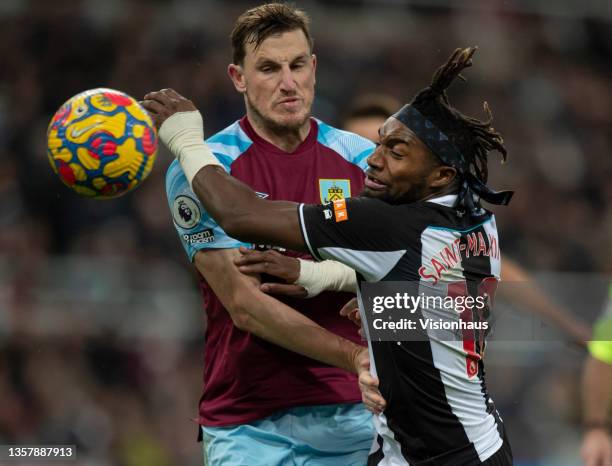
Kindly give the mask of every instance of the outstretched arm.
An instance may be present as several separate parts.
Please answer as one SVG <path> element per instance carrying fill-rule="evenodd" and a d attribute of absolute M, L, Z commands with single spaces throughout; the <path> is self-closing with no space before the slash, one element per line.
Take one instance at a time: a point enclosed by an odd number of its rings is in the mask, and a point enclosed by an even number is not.
<path fill-rule="evenodd" d="M 232 262 L 240 253 L 235 249 L 212 249 L 198 252 L 194 258 L 194 264 L 227 310 L 237 328 L 255 335 L 270 342 L 327 364 L 336 366 L 358 374 L 369 369 L 369 362 L 365 348 L 326 330 L 304 315 L 279 301 L 259 291 L 259 282 L 254 277 L 242 274 Z"/>
<path fill-rule="evenodd" d="M 506 282 L 519 282 L 523 283 L 520 293 L 516 293 L 512 288 L 500 287 L 499 292 L 501 296 L 513 303 L 518 304 L 520 308 L 533 313 L 548 321 L 558 328 L 574 342 L 581 346 L 586 346 L 586 342 L 590 336 L 590 329 L 583 323 L 578 320 L 567 310 L 554 303 L 552 299 L 537 286 L 527 272 L 523 269 L 515 262 L 507 258 L 502 261 L 502 267 L 501 271 L 502 279 Z"/>
<path fill-rule="evenodd" d="M 174 156 L 178 159 L 193 190 L 206 209 L 228 235 L 243 241 L 258 243 L 270 243 L 298 251 L 306 250 L 299 224 L 298 203 L 283 201 L 267 201 L 259 198 L 251 188 L 228 174 L 214 156 L 204 141 L 203 123 L 201 116 L 192 102 L 170 89 L 147 94 L 141 104 L 147 109 L 159 130 L 160 137 Z"/>
<path fill-rule="evenodd" d="M 270 201 L 259 198 L 251 188 L 225 172 L 222 168 L 214 166 L 204 166 L 196 175 L 193 181 L 192 189 L 210 214 L 229 235 L 240 240 L 255 243 L 270 243 L 297 251 L 307 251 L 299 225 L 298 203 L 283 201 Z"/>
<path fill-rule="evenodd" d="M 357 292 L 357 283 L 355 271 L 342 263 L 330 260 L 316 262 L 284 256 L 273 250 L 259 251 L 240 247 L 241 256 L 234 261 L 242 273 L 264 273 L 282 279 L 286 283 L 264 283 L 261 287 L 262 291 L 273 294 L 283 294 L 298 297 L 314 297 L 326 290 L 332 291 Z"/>

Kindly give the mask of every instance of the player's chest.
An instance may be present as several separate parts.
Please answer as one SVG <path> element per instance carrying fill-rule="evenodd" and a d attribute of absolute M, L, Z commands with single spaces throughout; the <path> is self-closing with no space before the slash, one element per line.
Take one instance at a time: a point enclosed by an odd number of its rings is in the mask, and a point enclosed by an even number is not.
<path fill-rule="evenodd" d="M 284 156 L 268 157 L 260 155 L 253 156 L 232 167 L 232 175 L 244 182 L 257 192 L 260 197 L 272 200 L 287 200 L 296 202 L 315 203 L 325 203 L 343 198 L 359 195 L 363 188 L 363 182 L 364 176 L 362 170 L 357 166 L 324 154 L 315 151 L 295 157 L 290 155 Z"/>

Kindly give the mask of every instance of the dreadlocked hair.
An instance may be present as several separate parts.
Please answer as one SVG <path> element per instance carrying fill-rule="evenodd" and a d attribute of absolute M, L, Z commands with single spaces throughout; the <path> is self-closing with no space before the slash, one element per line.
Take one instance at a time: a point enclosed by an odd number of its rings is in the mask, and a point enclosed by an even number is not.
<path fill-rule="evenodd" d="M 431 85 L 418 93 L 411 103 L 415 108 L 441 130 L 460 151 L 466 159 L 469 171 L 481 181 L 486 184 L 488 176 L 487 159 L 488 152 L 494 150 L 502 154 L 502 162 L 506 162 L 507 154 L 501 135 L 491 125 L 493 118 L 491 111 L 486 101 L 483 106 L 488 118 L 484 121 L 464 115 L 451 105 L 447 95 L 446 90 L 457 77 L 462 80 L 467 81 L 460 73 L 465 69 L 472 66 L 472 57 L 478 47 L 469 47 L 462 49 L 456 49 L 447 62 L 436 71 L 432 79 Z"/>

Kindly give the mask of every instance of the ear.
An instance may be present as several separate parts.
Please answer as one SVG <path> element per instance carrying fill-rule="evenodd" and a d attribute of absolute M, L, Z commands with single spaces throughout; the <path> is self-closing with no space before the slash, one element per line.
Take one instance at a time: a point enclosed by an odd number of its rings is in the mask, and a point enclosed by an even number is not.
<path fill-rule="evenodd" d="M 234 85 L 236 90 L 240 93 L 246 93 L 246 83 L 244 74 L 243 69 L 241 65 L 237 65 L 232 63 L 228 67 L 227 72 Z"/>
<path fill-rule="evenodd" d="M 315 77 L 315 84 L 316 82 L 316 72 L 317 62 L 317 58 L 315 54 L 312 54 L 311 61 L 312 59 L 313 73 Z"/>
<path fill-rule="evenodd" d="M 443 188 L 449 186 L 456 178 L 457 172 L 455 168 L 448 166 L 441 165 L 435 168 L 432 171 L 429 176 L 429 182 L 430 187 L 435 188 Z"/>

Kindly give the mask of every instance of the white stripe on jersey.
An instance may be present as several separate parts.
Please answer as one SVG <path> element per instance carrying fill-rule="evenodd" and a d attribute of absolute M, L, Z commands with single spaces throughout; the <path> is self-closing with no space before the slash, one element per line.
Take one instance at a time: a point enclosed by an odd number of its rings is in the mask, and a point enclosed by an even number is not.
<path fill-rule="evenodd" d="M 495 215 L 492 215 L 490 221 L 482 225 L 485 231 L 490 242 L 493 239 L 497 244 L 493 247 L 499 252 L 499 240 L 496 225 Z M 499 280 L 501 276 L 501 254 L 491 254 L 489 257 L 491 269 L 491 275 L 495 277 Z"/>
<path fill-rule="evenodd" d="M 310 253 L 316 261 L 316 259 L 320 257 L 318 256 L 320 255 L 316 254 L 311 246 L 308 236 L 307 230 L 305 226 L 303 213 L 304 205 L 302 202 L 299 206 L 299 217 L 301 230 L 305 240 L 306 244 L 307 247 Z"/>
<path fill-rule="evenodd" d="M 374 425 L 377 433 L 383 438 L 382 452 L 384 456 L 377 464 L 377 466 L 410 466 L 410 463 L 406 460 L 402 454 L 400 444 L 395 439 L 393 431 L 388 427 L 386 417 L 383 413 L 377 416 L 373 416 Z M 377 436 L 375 436 L 373 445 L 370 454 L 374 453 L 380 449 L 377 440 Z"/>
<path fill-rule="evenodd" d="M 353 268 L 361 274 L 367 282 L 375 282 L 379 281 L 383 278 L 396 266 L 398 262 L 405 254 L 407 250 L 385 251 L 369 251 L 359 250 L 337 247 L 324 247 L 318 249 L 319 255 L 323 258 L 335 260 L 343 263 Z"/>
<path fill-rule="evenodd" d="M 465 358 L 460 355 L 462 351 L 462 342 L 458 341 L 452 342 L 441 342 L 430 340 L 434 365 L 439 371 L 443 383 L 447 401 L 452 411 L 460 421 L 468 438 L 472 442 L 480 460 L 484 461 L 494 454 L 502 446 L 503 442 L 496 427 L 496 422 L 493 414 L 488 414 L 485 398 L 481 391 L 481 381 L 477 376 L 470 380 L 466 374 L 465 363 Z"/>

